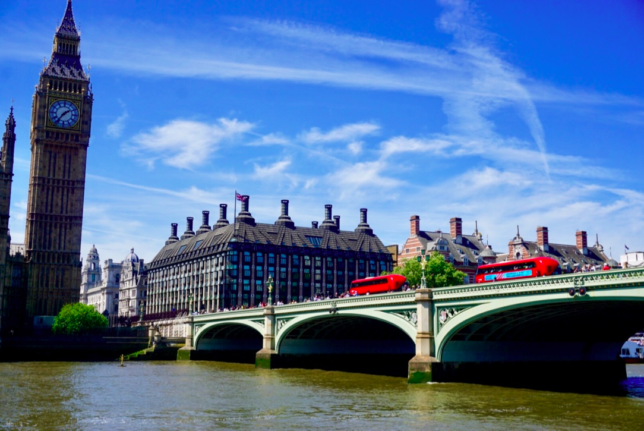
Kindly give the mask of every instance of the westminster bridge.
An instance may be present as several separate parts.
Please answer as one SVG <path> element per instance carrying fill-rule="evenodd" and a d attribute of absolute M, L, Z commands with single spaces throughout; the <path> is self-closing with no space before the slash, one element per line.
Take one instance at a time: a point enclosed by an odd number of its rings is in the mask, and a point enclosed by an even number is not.
<path fill-rule="evenodd" d="M 625 365 L 618 357 L 621 346 L 626 339 L 644 326 L 644 269 L 626 269 L 583 273 L 481 284 L 476 284 L 311 302 L 191 316 L 185 322 L 186 345 L 179 352 L 178 359 L 220 358 L 232 353 L 245 353 L 254 356 L 256 367 L 271 368 L 297 366 L 293 359 L 309 358 L 314 363 L 334 362 L 354 365 L 351 370 L 370 370 L 373 364 L 388 363 L 386 358 L 404 358 L 410 382 L 437 381 L 471 381 L 494 382 L 504 378 L 511 380 L 516 373 L 529 374 L 534 378 L 587 378 L 590 372 L 592 376 L 615 380 L 625 377 Z"/>

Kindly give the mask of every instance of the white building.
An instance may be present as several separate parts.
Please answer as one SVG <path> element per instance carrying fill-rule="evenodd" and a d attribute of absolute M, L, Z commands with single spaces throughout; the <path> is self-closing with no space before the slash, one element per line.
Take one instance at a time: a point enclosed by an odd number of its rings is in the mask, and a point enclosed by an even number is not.
<path fill-rule="evenodd" d="M 644 266 L 644 252 L 640 251 L 635 251 L 629 252 L 620 256 L 620 263 L 623 268 L 627 268 L 640 267 Z"/>
<path fill-rule="evenodd" d="M 119 294 L 119 302 L 118 313 L 120 320 L 128 319 L 131 321 L 138 321 L 141 310 L 145 310 L 147 294 L 147 275 L 143 260 L 134 253 L 134 248 L 131 251 L 122 262 L 121 278 Z"/>
<path fill-rule="evenodd" d="M 13 256 L 20 255 L 25 256 L 25 245 L 23 244 L 15 243 L 11 243 L 10 246 L 10 255 Z"/>
<path fill-rule="evenodd" d="M 80 297 L 80 302 L 87 305 L 91 305 L 99 312 L 106 316 L 110 320 L 110 324 L 114 324 L 118 315 L 119 297 L 119 287 L 121 275 L 121 264 L 115 263 L 110 259 L 106 260 L 101 270 L 99 256 L 95 246 L 92 246 L 88 255 L 82 271 L 82 279 Z"/>

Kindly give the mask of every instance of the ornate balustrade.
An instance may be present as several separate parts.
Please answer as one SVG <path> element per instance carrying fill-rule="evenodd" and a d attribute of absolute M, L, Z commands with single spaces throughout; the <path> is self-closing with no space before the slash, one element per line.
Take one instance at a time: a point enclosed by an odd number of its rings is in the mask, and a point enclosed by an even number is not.
<path fill-rule="evenodd" d="M 614 288 L 644 285 L 644 269 L 638 268 L 636 269 L 628 269 L 568 274 L 556 276 L 541 277 L 511 281 L 463 285 L 454 287 L 433 289 L 433 296 L 435 301 L 440 301 L 486 297 L 491 297 L 564 291 L 583 286 L 590 290 L 604 288 Z"/>

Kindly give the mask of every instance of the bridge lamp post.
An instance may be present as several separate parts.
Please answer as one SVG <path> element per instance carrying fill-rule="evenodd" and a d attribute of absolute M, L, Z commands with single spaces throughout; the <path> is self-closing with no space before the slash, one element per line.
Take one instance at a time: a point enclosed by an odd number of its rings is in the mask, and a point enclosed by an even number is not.
<path fill-rule="evenodd" d="M 192 315 L 193 311 L 192 309 L 193 307 L 193 297 L 192 293 L 190 293 L 188 298 L 189 302 L 189 315 Z"/>
<path fill-rule="evenodd" d="M 217 282 L 216 287 L 217 291 L 216 292 L 216 308 L 215 312 L 219 312 L 220 304 L 220 296 L 219 285 Z"/>
<path fill-rule="evenodd" d="M 426 289 L 427 287 L 426 279 L 425 274 L 425 268 L 427 263 L 428 257 L 426 254 L 426 250 L 425 249 L 421 249 L 421 256 L 417 257 L 418 261 L 421 265 L 422 270 L 421 285 L 421 289 Z"/>
<path fill-rule="evenodd" d="M 268 305 L 271 306 L 272 304 L 272 298 L 273 282 L 273 278 L 270 274 L 267 282 L 268 296 Z"/>

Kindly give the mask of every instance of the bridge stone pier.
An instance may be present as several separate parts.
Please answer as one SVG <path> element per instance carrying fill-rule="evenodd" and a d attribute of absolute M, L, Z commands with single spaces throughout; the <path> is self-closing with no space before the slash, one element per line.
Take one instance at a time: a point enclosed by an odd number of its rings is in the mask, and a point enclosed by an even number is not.
<path fill-rule="evenodd" d="M 626 269 L 441 288 L 304 303 L 192 316 L 186 336 L 186 347 L 180 351 L 179 359 L 244 360 L 262 368 L 305 367 L 407 375 L 410 383 L 433 381 L 466 381 L 503 384 L 527 377 L 538 382 L 544 379 L 567 380 L 617 381 L 625 377 L 625 365 L 619 358 L 620 348 L 626 338 L 644 327 L 644 269 Z"/>

